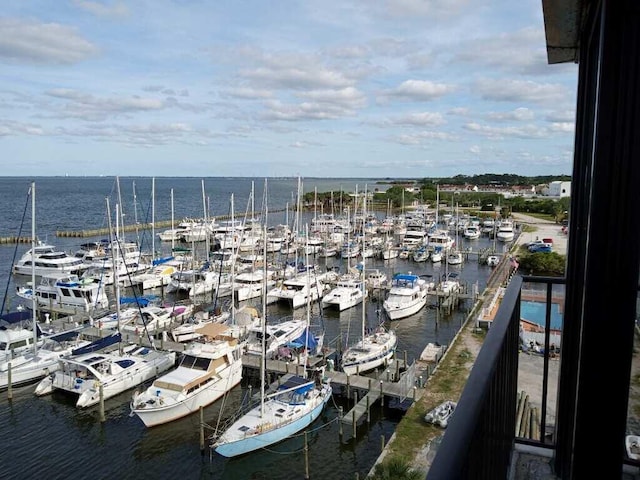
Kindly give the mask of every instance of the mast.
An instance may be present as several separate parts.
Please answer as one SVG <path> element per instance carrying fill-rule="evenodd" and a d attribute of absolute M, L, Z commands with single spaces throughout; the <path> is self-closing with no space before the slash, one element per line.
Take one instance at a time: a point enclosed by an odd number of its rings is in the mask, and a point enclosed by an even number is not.
<path fill-rule="evenodd" d="M 152 179 L 152 218 L 151 222 L 152 226 L 152 264 L 156 254 L 155 253 L 155 176 Z M 134 200 L 135 198 L 135 192 L 134 194 Z M 137 226 L 137 221 L 136 224 Z"/>
<path fill-rule="evenodd" d="M 33 339 L 34 354 L 37 352 L 37 333 L 38 329 L 37 324 L 37 310 L 36 291 L 35 256 L 36 241 L 35 222 L 35 182 L 32 182 L 31 187 L 32 213 L 32 235 L 31 243 L 32 261 L 31 261 L 32 303 Z"/>
<path fill-rule="evenodd" d="M 173 232 L 175 230 L 174 223 L 174 191 L 172 187 L 170 191 L 171 214 L 171 228 Z M 172 234 L 171 238 L 172 244 L 171 243 L 172 251 L 172 256 L 175 248 L 175 234 Z"/>
<path fill-rule="evenodd" d="M 366 216 L 366 199 L 367 187 L 365 183 L 365 188 L 364 193 L 365 195 L 365 199 L 363 207 L 363 217 L 362 240 L 363 245 L 362 250 L 362 271 L 361 275 L 362 285 L 362 320 L 361 331 L 362 347 L 364 347 L 365 332 L 366 312 L 365 294 L 366 290 L 365 281 L 365 262 L 366 258 L 365 247 L 365 226 L 364 224 Z"/>
<path fill-rule="evenodd" d="M 261 402 L 260 409 L 260 417 L 264 419 L 265 413 L 265 394 L 266 354 L 266 331 L 267 309 L 266 303 L 267 297 L 267 284 L 266 279 L 263 283 L 262 310 L 263 310 L 262 317 L 262 328 L 261 349 L 262 355 L 260 369 L 261 382 L 260 393 Z M 267 232 L 266 222 L 263 228 L 263 234 L 266 239 Z M 266 241 L 264 249 L 266 254 Z M 265 259 L 266 262 L 266 255 Z"/>
<path fill-rule="evenodd" d="M 113 266 L 114 282 L 116 302 L 117 330 L 118 334 L 121 334 L 120 325 L 120 283 L 117 278 L 117 269 L 116 256 L 114 248 L 114 244 L 117 244 L 118 240 L 116 235 L 114 239 L 111 221 L 111 216 L 109 199 L 107 196 L 106 201 L 106 205 L 111 249 L 111 254 Z M 118 204 L 116 204 L 116 224 L 118 217 Z"/>

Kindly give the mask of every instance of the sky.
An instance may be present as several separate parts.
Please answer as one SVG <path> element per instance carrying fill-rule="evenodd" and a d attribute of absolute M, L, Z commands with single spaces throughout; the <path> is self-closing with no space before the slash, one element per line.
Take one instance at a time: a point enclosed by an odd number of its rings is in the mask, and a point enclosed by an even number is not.
<path fill-rule="evenodd" d="M 147 176 L 209 176 L 400 178 L 447 177 L 460 174 L 509 173 L 527 176 L 572 174 L 578 65 L 572 63 L 548 65 L 541 0 L 114 0 L 23 0 L 4 3 L 0 17 L 0 141 L 2 176 L 96 175 Z"/>

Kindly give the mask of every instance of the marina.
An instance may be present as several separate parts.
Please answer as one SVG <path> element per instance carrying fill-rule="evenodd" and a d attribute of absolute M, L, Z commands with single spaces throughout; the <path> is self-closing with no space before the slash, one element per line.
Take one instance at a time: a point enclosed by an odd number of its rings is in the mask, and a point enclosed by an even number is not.
<path fill-rule="evenodd" d="M 364 316 L 371 327 L 382 321 L 398 336 L 397 350 L 385 367 L 370 372 L 347 375 L 339 370 L 339 356 L 344 346 L 358 339 L 363 313 L 362 306 L 356 305 L 343 311 L 323 310 L 317 302 L 312 305 L 311 314 L 314 322 L 322 322 L 325 332 L 325 348 L 320 356 L 309 358 L 308 367 L 325 364 L 325 376 L 330 377 L 334 394 L 308 432 L 310 470 L 314 476 L 354 478 L 356 472 L 368 472 L 384 444 L 390 438 L 398 421 L 398 413 L 392 407 L 418 399 L 435 364 L 417 361 L 428 342 L 447 346 L 473 308 L 479 292 L 483 291 L 496 269 L 481 262 L 484 254 L 491 249 L 491 239 L 481 238 L 474 240 L 460 239 L 466 261 L 460 266 L 417 262 L 410 258 L 367 259 L 367 270 L 384 272 L 389 280 L 397 273 L 413 272 L 419 275 L 428 275 L 439 282 L 450 277 L 450 270 L 458 274 L 461 288 L 454 293 L 436 289 L 428 294 L 428 302 L 419 312 L 391 323 L 386 319 L 382 304 L 391 286 L 382 284 L 373 289 L 365 304 Z M 298 435 L 271 447 L 249 453 L 253 461 L 247 462 L 245 457 L 223 459 L 208 448 L 206 439 L 229 410 L 239 407 L 248 393 L 255 392 L 259 357 L 244 356 L 243 360 L 243 380 L 223 401 L 217 401 L 202 410 L 202 422 L 197 414 L 149 429 L 129 416 L 130 391 L 104 400 L 104 405 L 78 410 L 63 394 L 38 398 L 33 395 L 33 386 L 14 388 L 9 401 L 7 392 L 0 393 L 3 406 L 0 421 L 11 432 L 47 431 L 70 438 L 69 446 L 97 464 L 101 476 L 124 470 L 134 475 L 144 471 L 144 477 L 155 474 L 163 478 L 170 474 L 190 478 L 284 478 L 304 472 L 303 437 Z M 123 331 L 124 339 L 149 348 L 152 344 L 162 350 L 185 351 L 185 344 L 171 341 L 166 326 L 149 337 L 138 331 Z M 266 366 L 274 383 L 281 376 L 302 374 L 305 367 L 298 362 L 269 359 Z M 84 203 L 92 206 L 98 217 L 102 211 L 101 198 L 94 191 L 110 190 L 113 179 L 95 179 Z M 268 305 L 268 320 L 292 318 L 305 319 L 306 308 L 292 309 L 285 304 Z M 311 256 L 322 271 L 344 271 L 347 263 L 342 257 Z M 191 193 L 193 206 L 197 205 L 200 194 L 198 182 L 193 179 L 165 179 L 167 187 L 173 182 L 194 183 Z M 154 291 L 164 303 L 187 301 L 161 289 Z M 68 252 L 76 249 L 74 238 L 57 238 L 55 244 Z M 14 253 L 11 244 L 0 247 L 3 263 L 9 267 Z M 123 443 L 126 448 L 109 448 L 107 465 L 94 450 Z M 72 228 L 82 229 L 85 216 L 71 210 L 65 213 L 77 222 Z M 285 199 L 296 189 L 295 179 L 290 179 L 280 198 Z M 14 278 L 2 272 L 1 281 L 22 284 L 29 278 Z M 74 224 L 60 217 L 48 224 L 52 236 L 59 223 Z M 33 417 L 47 418 L 45 427 L 24 416 L 29 410 Z M 18 439 L 16 447 L 26 454 L 31 450 L 29 444 Z M 69 468 L 73 461 L 61 455 L 57 461 L 62 468 Z M 90 320 L 80 314 L 68 324 L 80 323 Z M 251 180 L 244 180 L 237 191 L 250 188 Z M 98 324 L 86 332 L 101 336 Z M 7 302 L 15 306 L 19 299 L 8 294 Z M 273 224 L 284 222 L 286 218 L 273 215 Z M 205 430 L 205 449 L 201 448 L 201 430 Z M 304 211 L 303 217 L 310 221 L 314 212 Z M 194 216 L 195 211 L 181 212 L 181 217 Z M 157 243 L 160 248 L 167 249 L 171 242 Z M 224 202 L 219 202 L 218 211 L 225 212 Z M 124 293 L 130 295 L 134 292 L 129 286 Z M 250 303 L 260 310 L 259 302 Z M 3 465 L 10 473 L 13 466 Z M 222 188 L 223 182 L 210 188 Z M 274 475 L 275 464 L 281 465 Z"/>

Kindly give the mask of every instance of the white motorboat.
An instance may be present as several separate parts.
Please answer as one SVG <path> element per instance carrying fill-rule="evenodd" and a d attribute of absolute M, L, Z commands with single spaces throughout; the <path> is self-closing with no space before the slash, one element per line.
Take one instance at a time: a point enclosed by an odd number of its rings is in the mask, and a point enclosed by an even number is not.
<path fill-rule="evenodd" d="M 34 271 L 37 276 L 52 274 L 64 275 L 67 274 L 79 274 L 84 271 L 87 267 L 83 260 L 59 250 L 54 246 L 39 241 L 34 247 L 26 251 L 14 265 L 12 270 L 14 274 L 27 275 L 31 275 Z"/>
<path fill-rule="evenodd" d="M 137 386 L 172 368 L 175 364 L 176 352 L 165 352 L 135 345 L 130 345 L 123 348 L 121 353 L 117 351 L 108 352 L 104 351 L 84 354 L 59 359 L 59 370 L 41 380 L 36 387 L 35 394 L 41 396 L 57 391 L 64 391 L 77 397 L 76 406 L 80 408 L 89 407 L 98 403 L 102 394 L 105 400 Z"/>
<path fill-rule="evenodd" d="M 258 270 L 249 271 L 240 273 L 234 276 L 234 295 L 238 302 L 261 297 L 265 287 L 265 281 L 267 290 L 269 290 L 276 285 L 276 281 L 274 280 L 275 272 L 271 270 L 256 269 Z"/>
<path fill-rule="evenodd" d="M 302 272 L 291 278 L 285 280 L 278 284 L 273 288 L 267 291 L 267 303 L 282 303 L 287 304 L 294 309 L 307 305 L 308 297 L 312 303 L 318 301 L 324 293 L 326 287 L 315 272 Z"/>
<path fill-rule="evenodd" d="M 168 285 L 171 281 L 172 275 L 180 270 L 177 265 L 172 263 L 163 263 L 154 266 L 149 270 L 132 276 L 125 279 L 123 283 L 125 287 L 138 287 L 144 290 L 149 290 L 154 289 Z"/>
<path fill-rule="evenodd" d="M 17 310 L 17 311 L 6 313 L 0 315 L 0 362 L 10 359 L 15 356 L 34 350 L 34 344 L 42 345 L 43 340 L 41 336 L 36 334 L 33 328 L 30 329 L 26 327 L 26 322 L 31 322 L 33 317 L 33 313 L 26 310 Z"/>
<path fill-rule="evenodd" d="M 513 222 L 509 220 L 503 220 L 500 224 L 496 233 L 496 240 L 504 242 L 510 242 L 514 240 L 515 236 L 515 232 Z"/>
<path fill-rule="evenodd" d="M 353 307 L 361 302 L 367 296 L 368 292 L 363 283 L 362 279 L 351 274 L 344 274 L 338 281 L 335 287 L 323 296 L 321 300 L 321 304 L 322 308 L 334 308 L 340 311 Z"/>
<path fill-rule="evenodd" d="M 126 324 L 122 326 L 122 317 L 126 315 L 121 315 L 121 330 L 131 332 L 137 335 L 146 335 L 146 333 L 152 335 L 162 330 L 171 328 L 174 323 L 178 323 L 191 316 L 193 309 L 193 305 L 160 306 L 151 304 L 144 307 L 130 307 L 130 316 L 126 316 L 127 320 Z"/>
<path fill-rule="evenodd" d="M 29 284 L 17 288 L 17 296 L 32 302 L 35 296 L 36 307 L 39 311 L 70 315 L 85 313 L 108 308 L 109 300 L 103 284 L 99 282 L 83 281 L 75 274 L 67 274 L 62 276 L 58 274 L 47 274 L 42 276 L 39 284 L 34 288 Z"/>
<path fill-rule="evenodd" d="M 427 296 L 430 286 L 426 280 L 414 274 L 409 273 L 407 274 L 398 274 L 394 275 L 388 297 L 384 300 L 383 307 L 388 317 L 392 320 L 396 320 L 404 318 L 414 314 L 421 310 L 426 304 L 427 300 Z"/>
<path fill-rule="evenodd" d="M 177 368 L 159 377 L 142 393 L 134 393 L 131 403 L 131 411 L 141 419 L 147 427 L 164 424 L 191 414 L 216 401 L 241 382 L 242 374 L 241 351 L 237 344 L 237 340 L 222 337 L 227 327 L 219 324 L 219 336 L 202 343 L 193 341 L 182 355 Z"/>
<path fill-rule="evenodd" d="M 459 277 L 457 272 L 451 272 L 445 275 L 444 274 L 442 280 L 438 286 L 438 290 L 445 294 L 449 294 L 458 293 L 461 289 L 461 285 L 458 277 Z"/>

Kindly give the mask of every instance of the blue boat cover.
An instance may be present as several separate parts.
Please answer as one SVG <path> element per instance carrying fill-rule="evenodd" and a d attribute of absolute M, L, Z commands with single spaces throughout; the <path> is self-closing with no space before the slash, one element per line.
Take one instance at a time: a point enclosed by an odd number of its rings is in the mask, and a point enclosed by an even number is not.
<path fill-rule="evenodd" d="M 394 280 L 398 280 L 402 281 L 411 282 L 417 281 L 419 277 L 417 275 L 411 274 L 397 274 L 394 276 Z"/>
<path fill-rule="evenodd" d="M 7 313 L 0 315 L 0 321 L 3 321 L 9 324 L 13 324 L 25 321 L 31 319 L 33 314 L 27 310 L 20 311 L 16 311 Z"/>
<path fill-rule="evenodd" d="M 165 257 L 159 258 L 153 260 L 152 263 L 153 266 L 155 266 L 163 264 L 169 261 L 174 259 L 174 256 L 169 256 Z"/>
<path fill-rule="evenodd" d="M 298 348 L 306 346 L 309 350 L 314 350 L 317 348 L 318 344 L 317 338 L 310 332 L 309 332 L 307 327 L 303 333 L 296 339 L 292 341 L 287 343 L 287 346 L 295 348 Z"/>
<path fill-rule="evenodd" d="M 279 390 L 286 390 L 294 388 L 298 386 L 300 387 L 295 389 L 295 394 L 303 394 L 312 389 L 313 387 L 313 382 L 310 382 L 310 380 L 303 377 L 297 376 L 293 376 L 277 389 Z"/>
<path fill-rule="evenodd" d="M 120 304 L 127 304 L 132 303 L 137 304 L 143 307 L 147 306 L 158 298 L 156 295 L 149 295 L 141 297 L 120 297 Z"/>
<path fill-rule="evenodd" d="M 96 351 L 107 347 L 116 343 L 120 342 L 121 338 L 121 333 L 115 333 L 106 337 L 96 340 L 85 346 L 72 350 L 72 355 L 79 355 L 88 353 Z"/>

